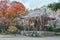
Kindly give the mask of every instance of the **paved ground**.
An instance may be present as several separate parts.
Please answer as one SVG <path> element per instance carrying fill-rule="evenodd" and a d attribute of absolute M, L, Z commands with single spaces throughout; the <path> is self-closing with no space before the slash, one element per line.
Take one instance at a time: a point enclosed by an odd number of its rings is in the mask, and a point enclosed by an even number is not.
<path fill-rule="evenodd" d="M 7 35 L 0 35 L 0 40 L 60 40 L 60 36 L 50 37 L 29 37 L 17 35 L 18 36 L 10 35 L 12 36 L 9 35 L 5 36 Z M 3 38 L 3 36 L 4 36 L 4 37 Z"/>

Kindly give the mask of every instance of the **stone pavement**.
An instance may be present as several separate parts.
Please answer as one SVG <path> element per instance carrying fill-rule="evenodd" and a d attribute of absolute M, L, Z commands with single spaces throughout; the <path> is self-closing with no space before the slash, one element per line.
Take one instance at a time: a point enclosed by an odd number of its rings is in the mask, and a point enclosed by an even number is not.
<path fill-rule="evenodd" d="M 13 36 L 13 35 L 7 35 L 7 36 L 6 35 L 3 35 L 3 36 L 2 35 L 0 35 L 0 40 L 60 40 L 60 36 L 53 36 L 53 37 L 27 37 L 27 36 L 20 36 L 21 35 Z M 1 36 L 2 36 L 2 37 Z M 5 36 L 5 37 L 4 36 Z"/>
<path fill-rule="evenodd" d="M 23 37 L 19 37 L 9 38 L 0 38 L 0 40 L 60 40 L 60 36 L 50 37 L 25 37 L 21 36 Z"/>

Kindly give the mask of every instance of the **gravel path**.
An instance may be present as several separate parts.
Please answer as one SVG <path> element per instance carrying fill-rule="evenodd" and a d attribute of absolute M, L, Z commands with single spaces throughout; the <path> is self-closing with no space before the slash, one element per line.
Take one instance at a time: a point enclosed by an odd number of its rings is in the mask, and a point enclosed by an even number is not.
<path fill-rule="evenodd" d="M 18 35 L 14 36 L 16 35 L 0 35 L 0 40 L 60 40 L 60 36 L 56 36 L 54 37 L 55 36 L 51 37 L 29 37 Z"/>

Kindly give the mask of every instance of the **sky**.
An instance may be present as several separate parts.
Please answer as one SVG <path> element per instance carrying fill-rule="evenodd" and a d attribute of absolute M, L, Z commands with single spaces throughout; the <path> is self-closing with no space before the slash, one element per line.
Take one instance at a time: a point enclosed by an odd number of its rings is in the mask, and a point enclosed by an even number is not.
<path fill-rule="evenodd" d="M 44 5 L 47 5 L 54 2 L 58 2 L 60 0 L 14 0 L 19 2 L 23 3 L 26 8 L 28 9 L 39 8 Z M 9 1 L 13 1 L 11 0 Z"/>

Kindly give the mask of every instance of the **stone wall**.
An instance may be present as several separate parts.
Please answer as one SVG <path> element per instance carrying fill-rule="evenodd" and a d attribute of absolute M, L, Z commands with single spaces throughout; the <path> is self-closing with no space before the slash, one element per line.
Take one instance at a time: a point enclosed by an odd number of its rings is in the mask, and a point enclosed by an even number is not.
<path fill-rule="evenodd" d="M 21 35 L 28 36 L 40 36 L 38 37 L 43 36 L 54 36 L 55 34 L 55 32 L 43 31 L 21 31 Z"/>

